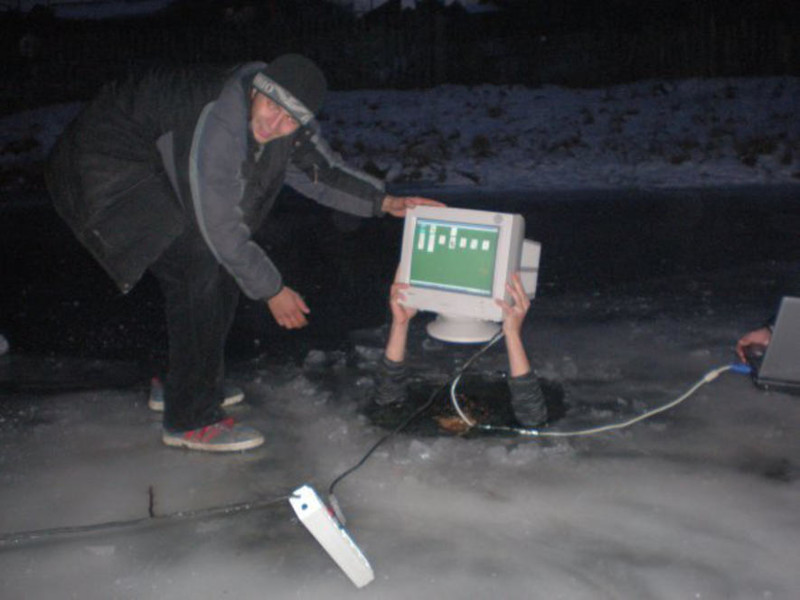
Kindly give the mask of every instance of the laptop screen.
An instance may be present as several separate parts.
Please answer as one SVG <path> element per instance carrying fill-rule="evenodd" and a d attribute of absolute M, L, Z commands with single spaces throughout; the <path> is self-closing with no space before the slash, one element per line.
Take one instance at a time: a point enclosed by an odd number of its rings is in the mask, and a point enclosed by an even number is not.
<path fill-rule="evenodd" d="M 774 382 L 800 385 L 800 298 L 787 296 L 782 299 L 770 342 L 758 373 L 758 379 L 764 383 Z"/>

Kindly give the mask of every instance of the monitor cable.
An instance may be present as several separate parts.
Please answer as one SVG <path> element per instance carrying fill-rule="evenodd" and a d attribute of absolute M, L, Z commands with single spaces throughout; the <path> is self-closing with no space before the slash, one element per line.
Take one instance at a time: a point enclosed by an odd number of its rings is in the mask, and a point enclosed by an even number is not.
<path fill-rule="evenodd" d="M 463 374 L 463 370 L 453 379 L 450 388 L 451 401 L 460 418 L 468 427 L 486 431 L 499 431 L 513 433 L 526 437 L 573 437 L 594 435 L 614 430 L 624 429 L 677 406 L 693 395 L 700 388 L 716 379 L 722 374 L 729 371 L 742 374 L 750 373 L 750 366 L 739 363 L 735 363 L 713 369 L 707 373 L 684 393 L 675 399 L 661 406 L 625 421 L 586 429 L 568 431 L 544 430 L 538 428 L 503 426 L 477 423 L 466 415 L 460 407 L 456 391 L 459 382 Z"/>
<path fill-rule="evenodd" d="M 424 403 L 392 430 L 387 433 L 372 445 L 359 461 L 339 475 L 333 480 L 328 489 L 328 499 L 338 519 L 344 524 L 346 521 L 334 492 L 335 487 L 344 479 L 364 465 L 374 452 L 389 439 L 406 428 L 415 420 L 431 408 L 439 394 L 443 391 L 455 380 L 459 379 L 464 372 L 481 356 L 486 352 L 503 337 L 503 332 L 499 331 L 464 363 L 455 374 L 432 392 Z M 456 409 L 460 411 L 460 407 Z"/>

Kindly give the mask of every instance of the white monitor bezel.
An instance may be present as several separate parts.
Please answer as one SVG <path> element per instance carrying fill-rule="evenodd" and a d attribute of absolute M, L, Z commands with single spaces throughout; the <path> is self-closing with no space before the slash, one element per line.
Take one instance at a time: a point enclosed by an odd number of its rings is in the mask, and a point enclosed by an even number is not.
<path fill-rule="evenodd" d="M 406 212 L 398 278 L 400 282 L 409 283 L 415 231 L 417 220 L 428 219 L 475 225 L 497 227 L 499 232 L 491 296 L 481 296 L 452 291 L 411 286 L 405 292 L 405 305 L 421 310 L 496 322 L 502 321 L 503 316 L 502 309 L 495 303 L 498 298 L 511 301 L 505 285 L 512 273 L 519 270 L 525 229 L 524 218 L 519 214 L 445 207 L 419 206 Z"/>

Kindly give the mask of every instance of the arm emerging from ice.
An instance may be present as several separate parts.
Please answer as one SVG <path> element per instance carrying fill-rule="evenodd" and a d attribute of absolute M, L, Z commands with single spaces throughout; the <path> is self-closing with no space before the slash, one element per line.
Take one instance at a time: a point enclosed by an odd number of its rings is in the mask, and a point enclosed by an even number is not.
<path fill-rule="evenodd" d="M 375 403 L 385 405 L 404 401 L 406 397 L 406 373 L 405 358 L 409 324 L 411 320 L 417 313 L 416 309 L 404 306 L 402 302 L 405 298 L 403 292 L 409 285 L 396 282 L 391 285 L 389 302 L 392 315 L 391 327 L 384 354 L 379 365 L 378 379 L 375 397 Z"/>
<path fill-rule="evenodd" d="M 509 377 L 508 381 L 514 413 L 520 423 L 531 426 L 543 423 L 547 418 L 547 409 L 545 399 L 538 378 L 532 368 L 523 343 L 521 332 L 524 320 L 530 307 L 530 301 L 521 282 L 519 273 L 514 273 L 506 286 L 513 300 L 513 306 L 502 300 L 497 300 L 498 305 L 503 309 L 503 330 L 509 363 Z"/>
<path fill-rule="evenodd" d="M 504 313 L 503 328 L 509 364 L 509 377 L 508 382 L 514 414 L 520 423 L 531 426 L 543 423 L 547 418 L 547 410 L 544 396 L 538 378 L 532 369 L 522 341 L 521 328 L 530 306 L 530 302 L 523 287 L 518 272 L 507 285 L 514 304 L 498 301 Z M 401 402 L 406 399 L 406 382 L 407 376 L 405 362 L 409 324 L 418 311 L 401 303 L 405 300 L 404 291 L 410 286 L 395 281 L 391 288 L 389 302 L 392 314 L 392 321 L 386 346 L 379 368 L 375 402 L 384 405 Z"/>

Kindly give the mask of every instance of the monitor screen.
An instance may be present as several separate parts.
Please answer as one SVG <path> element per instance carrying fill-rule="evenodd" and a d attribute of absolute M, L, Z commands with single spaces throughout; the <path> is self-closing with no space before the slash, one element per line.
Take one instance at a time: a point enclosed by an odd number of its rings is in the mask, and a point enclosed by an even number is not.
<path fill-rule="evenodd" d="M 401 256 L 396 280 L 407 285 L 402 303 L 406 306 L 435 313 L 437 318 L 426 326 L 432 337 L 448 342 L 475 343 L 488 340 L 498 331 L 504 313 L 497 300 L 512 301 L 506 286 L 511 274 L 521 270 L 525 224 L 523 217 L 518 214 L 437 206 L 419 206 L 407 211 L 404 224 Z M 538 267 L 538 251 L 533 259 Z"/>
<path fill-rule="evenodd" d="M 414 286 L 490 297 L 493 291 L 494 275 L 500 227 L 492 226 L 421 218 L 416 220 L 410 268 L 409 283 Z"/>

